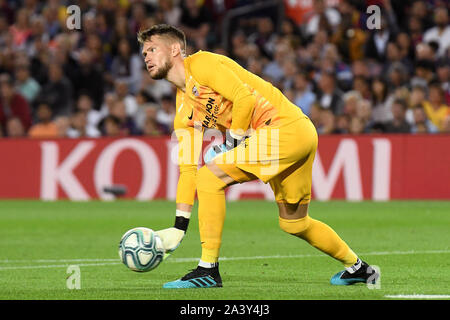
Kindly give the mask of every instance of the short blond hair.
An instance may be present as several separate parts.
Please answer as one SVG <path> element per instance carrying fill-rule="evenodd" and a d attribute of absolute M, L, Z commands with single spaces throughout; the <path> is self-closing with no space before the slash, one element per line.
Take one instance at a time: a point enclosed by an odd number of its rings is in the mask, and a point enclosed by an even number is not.
<path fill-rule="evenodd" d="M 165 24 L 157 24 L 159 25 L 154 25 L 148 29 L 142 30 L 137 33 L 137 38 L 139 43 L 142 44 L 150 39 L 151 37 L 156 35 L 161 37 L 165 37 L 170 39 L 179 43 L 181 48 L 182 53 L 185 54 L 186 50 L 186 37 L 183 31 L 173 26 Z"/>

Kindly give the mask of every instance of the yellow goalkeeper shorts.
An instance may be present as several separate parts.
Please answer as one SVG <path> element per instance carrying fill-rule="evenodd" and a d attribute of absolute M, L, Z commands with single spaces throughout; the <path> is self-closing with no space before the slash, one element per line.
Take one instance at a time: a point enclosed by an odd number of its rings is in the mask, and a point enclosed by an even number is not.
<path fill-rule="evenodd" d="M 310 119 L 305 117 L 280 127 L 264 127 L 256 130 L 253 134 L 237 147 L 217 156 L 214 160 L 215 164 L 236 181 L 241 183 L 259 178 L 265 183 L 269 183 L 274 193 L 277 202 L 296 203 L 300 202 L 302 204 L 309 203 L 311 198 L 312 172 L 313 163 L 318 143 L 318 139 L 316 130 Z"/>

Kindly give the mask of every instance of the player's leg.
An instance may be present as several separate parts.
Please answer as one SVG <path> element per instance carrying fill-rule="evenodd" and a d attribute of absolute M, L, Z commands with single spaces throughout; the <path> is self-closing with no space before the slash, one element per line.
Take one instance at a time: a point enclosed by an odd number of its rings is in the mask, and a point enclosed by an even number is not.
<path fill-rule="evenodd" d="M 301 203 L 292 204 L 284 202 L 277 202 L 279 209 L 280 228 L 289 233 L 304 240 L 316 248 L 341 262 L 346 269 L 333 276 L 330 282 L 335 285 L 349 285 L 360 282 L 365 283 L 370 279 L 375 282 L 378 276 L 375 270 L 365 262 L 359 259 L 355 253 L 351 249 L 339 236 L 331 227 L 320 221 L 309 217 L 308 212 L 308 204 L 299 204 Z"/>
<path fill-rule="evenodd" d="M 225 217 L 225 188 L 236 183 L 241 183 L 257 179 L 254 175 L 243 171 L 232 164 L 218 164 L 211 162 L 199 170 L 197 180 L 197 193 L 199 204 L 198 212 L 200 239 L 202 246 L 202 256 L 200 261 L 200 265 L 206 267 L 217 264 L 220 250 L 222 233 Z"/>
<path fill-rule="evenodd" d="M 347 244 L 339 236 L 330 226 L 318 220 L 311 218 L 308 213 L 308 208 L 311 198 L 312 174 L 312 168 L 315 155 L 316 147 L 313 147 L 307 156 L 270 181 L 279 209 L 279 222 L 281 229 L 304 240 L 316 248 L 341 262 L 344 266 L 345 270 L 334 276 L 331 281 L 332 284 L 346 285 L 358 282 L 365 282 L 370 275 L 367 271 L 369 266 L 364 262 L 360 260 Z"/>
<path fill-rule="evenodd" d="M 202 252 L 198 267 L 180 279 L 172 282 L 166 283 L 164 288 L 195 288 L 222 287 L 222 282 L 220 275 L 218 262 L 225 216 L 225 188 L 230 185 L 257 179 L 254 175 L 243 171 L 232 164 L 218 164 L 211 162 L 200 169 L 197 174 L 197 194 L 199 206 L 198 211 L 199 228 Z"/>
<path fill-rule="evenodd" d="M 308 214 L 308 203 L 296 203 L 292 204 L 284 202 L 277 202 L 279 209 L 279 224 L 281 229 L 308 242 L 311 245 L 341 262 L 342 262 L 345 267 L 350 267 L 357 263 L 358 259 L 356 255 L 331 227 L 322 222 L 312 218 Z"/>

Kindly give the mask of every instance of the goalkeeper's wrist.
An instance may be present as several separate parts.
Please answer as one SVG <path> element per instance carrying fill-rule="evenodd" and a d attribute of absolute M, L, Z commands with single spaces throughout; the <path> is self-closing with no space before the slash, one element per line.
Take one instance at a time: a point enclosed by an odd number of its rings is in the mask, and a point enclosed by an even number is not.
<path fill-rule="evenodd" d="M 184 231 L 182 232 L 186 232 L 187 231 L 190 219 L 191 212 L 179 210 L 177 208 L 176 212 L 176 216 L 174 226 L 175 228 Z"/>

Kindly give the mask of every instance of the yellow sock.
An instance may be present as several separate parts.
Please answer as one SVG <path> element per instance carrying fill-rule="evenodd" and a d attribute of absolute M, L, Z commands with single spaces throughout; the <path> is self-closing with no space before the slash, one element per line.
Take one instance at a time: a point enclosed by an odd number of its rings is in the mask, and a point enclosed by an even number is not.
<path fill-rule="evenodd" d="M 349 267 L 357 262 L 357 256 L 332 228 L 320 221 L 310 218 L 309 228 L 297 236 L 305 240 L 313 246 L 343 263 L 345 267 Z"/>
<path fill-rule="evenodd" d="M 316 248 L 336 259 L 343 263 L 345 267 L 349 267 L 357 262 L 357 256 L 349 247 L 338 235 L 334 230 L 324 223 L 306 216 L 306 217 L 300 219 L 290 220 L 280 218 L 280 227 L 287 232 L 303 239 Z"/>
<path fill-rule="evenodd" d="M 218 262 L 221 241 L 226 209 L 225 204 L 225 194 L 224 190 L 226 185 L 222 180 L 217 177 L 205 166 L 198 171 L 197 180 L 197 194 L 199 202 L 198 213 L 199 227 L 202 250 L 201 260 L 205 262 L 212 263 Z"/>

